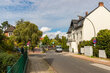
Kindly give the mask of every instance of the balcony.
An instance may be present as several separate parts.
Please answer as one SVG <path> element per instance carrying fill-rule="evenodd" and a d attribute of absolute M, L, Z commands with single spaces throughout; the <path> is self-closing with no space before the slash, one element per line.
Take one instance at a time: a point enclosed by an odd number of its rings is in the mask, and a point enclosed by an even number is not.
<path fill-rule="evenodd" d="M 68 39 L 68 42 L 75 42 L 75 39 Z"/>

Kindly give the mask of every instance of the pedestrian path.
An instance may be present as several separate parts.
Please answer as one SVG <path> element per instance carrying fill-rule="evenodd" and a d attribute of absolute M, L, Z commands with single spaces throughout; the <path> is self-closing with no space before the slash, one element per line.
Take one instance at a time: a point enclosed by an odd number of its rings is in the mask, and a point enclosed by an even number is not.
<path fill-rule="evenodd" d="M 55 73 L 51 66 L 49 66 L 49 65 L 44 59 L 43 61 L 42 55 L 36 54 L 30 54 L 29 56 L 29 60 L 27 69 L 26 73 Z"/>

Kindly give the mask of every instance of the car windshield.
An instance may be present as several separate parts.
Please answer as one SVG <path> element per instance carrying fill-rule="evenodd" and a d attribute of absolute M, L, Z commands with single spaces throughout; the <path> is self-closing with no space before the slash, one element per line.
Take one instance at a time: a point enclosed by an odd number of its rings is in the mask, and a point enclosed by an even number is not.
<path fill-rule="evenodd" d="M 55 47 L 58 48 L 62 48 L 60 47 Z"/>

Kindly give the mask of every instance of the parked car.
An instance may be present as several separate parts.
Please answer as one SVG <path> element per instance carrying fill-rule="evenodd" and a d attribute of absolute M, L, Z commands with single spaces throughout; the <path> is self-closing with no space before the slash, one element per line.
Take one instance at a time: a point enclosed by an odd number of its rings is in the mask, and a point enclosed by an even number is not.
<path fill-rule="evenodd" d="M 56 46 L 56 52 L 62 52 L 62 50 L 63 50 L 61 46 Z"/>

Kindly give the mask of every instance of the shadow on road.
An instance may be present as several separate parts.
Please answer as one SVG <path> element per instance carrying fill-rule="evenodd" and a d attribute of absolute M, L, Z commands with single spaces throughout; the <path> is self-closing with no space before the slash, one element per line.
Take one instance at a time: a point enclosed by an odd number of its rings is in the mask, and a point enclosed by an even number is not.
<path fill-rule="evenodd" d="M 31 54 L 29 55 L 29 62 L 28 62 L 27 70 L 26 73 L 53 73 L 50 67 L 50 66 L 48 66 L 52 64 L 53 59 L 44 59 L 45 55 L 42 54 Z M 48 61 L 48 63 L 46 61 Z M 48 64 L 49 63 L 49 64 Z"/>
<path fill-rule="evenodd" d="M 44 58 L 45 61 L 50 65 L 52 65 L 54 59 L 52 58 Z"/>

